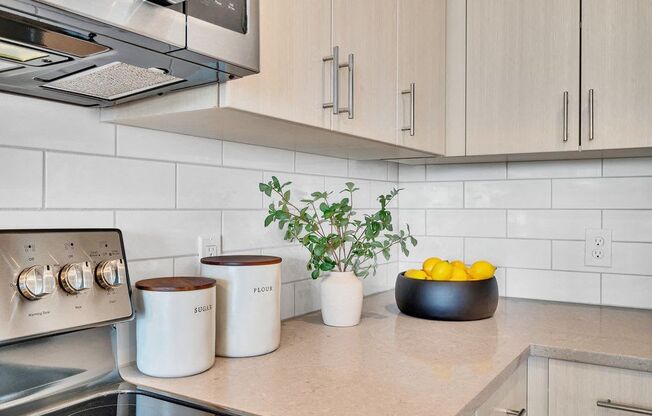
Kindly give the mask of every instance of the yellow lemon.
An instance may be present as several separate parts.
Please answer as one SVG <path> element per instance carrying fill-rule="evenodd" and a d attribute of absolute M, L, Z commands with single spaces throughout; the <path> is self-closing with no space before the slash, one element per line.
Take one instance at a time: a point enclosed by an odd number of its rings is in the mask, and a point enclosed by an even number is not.
<path fill-rule="evenodd" d="M 427 276 L 427 274 L 422 270 L 412 269 L 408 269 L 404 274 L 404 276 L 409 278 L 421 280 L 425 280 Z"/>
<path fill-rule="evenodd" d="M 476 262 L 472 264 L 468 271 L 469 275 L 475 280 L 479 280 L 488 279 L 494 276 L 495 270 L 497 268 L 487 261 L 482 260 Z"/>
<path fill-rule="evenodd" d="M 466 270 L 466 266 L 464 262 L 460 260 L 455 260 L 451 262 L 451 265 L 455 268 L 459 268 L 463 270 Z"/>
<path fill-rule="evenodd" d="M 424 271 L 429 275 L 431 275 L 431 272 L 434 266 L 442 261 L 440 258 L 436 257 L 433 257 L 429 258 L 424 261 L 422 266 Z"/>
<path fill-rule="evenodd" d="M 450 280 L 452 275 L 453 269 L 452 265 L 446 261 L 443 261 L 436 264 L 432 270 L 431 275 L 431 280 Z"/>
<path fill-rule="evenodd" d="M 470 280 L 470 278 L 467 274 L 466 270 L 462 268 L 453 266 L 451 278 L 450 280 L 453 281 L 465 281 Z"/>

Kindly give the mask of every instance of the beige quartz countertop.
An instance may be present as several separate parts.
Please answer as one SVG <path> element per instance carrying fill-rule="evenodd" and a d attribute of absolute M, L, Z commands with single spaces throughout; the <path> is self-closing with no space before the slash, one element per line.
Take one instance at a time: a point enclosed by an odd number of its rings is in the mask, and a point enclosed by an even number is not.
<path fill-rule="evenodd" d="M 652 311 L 647 311 L 501 298 L 496 315 L 490 319 L 472 322 L 450 322 L 421 320 L 401 314 L 395 305 L 394 292 L 390 291 L 366 298 L 361 324 L 348 329 L 323 326 L 319 312 L 283 322 L 281 347 L 274 353 L 258 357 L 237 359 L 218 358 L 211 369 L 196 376 L 174 379 L 158 379 L 142 375 L 133 367 L 123 368 L 121 372 L 126 380 L 143 387 L 171 393 L 214 405 L 264 416 L 359 415 L 462 415 L 479 406 L 528 354 L 652 372 Z"/>

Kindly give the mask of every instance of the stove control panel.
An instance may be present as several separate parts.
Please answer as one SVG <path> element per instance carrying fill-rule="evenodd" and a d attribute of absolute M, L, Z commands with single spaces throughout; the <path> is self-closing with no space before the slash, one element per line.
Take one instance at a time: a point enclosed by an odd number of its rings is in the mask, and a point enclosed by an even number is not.
<path fill-rule="evenodd" d="M 116 229 L 84 229 L 74 230 L 0 230 L 0 323 L 0 345 L 32 338 L 118 322 L 129 319 L 133 316 L 133 311 L 127 266 L 121 232 Z"/>

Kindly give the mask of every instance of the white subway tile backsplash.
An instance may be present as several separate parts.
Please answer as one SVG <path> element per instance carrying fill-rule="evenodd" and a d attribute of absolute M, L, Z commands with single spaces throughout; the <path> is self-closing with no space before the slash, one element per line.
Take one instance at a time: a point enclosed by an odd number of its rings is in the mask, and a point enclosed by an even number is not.
<path fill-rule="evenodd" d="M 464 256 L 464 242 L 462 237 L 417 237 L 418 243 L 416 247 L 407 246 L 411 255 L 406 257 L 401 251 L 399 258 L 400 262 L 415 262 L 422 263 L 426 258 L 433 257 L 437 257 L 450 260 L 462 259 Z"/>
<path fill-rule="evenodd" d="M 296 154 L 295 171 L 298 173 L 304 173 L 316 175 L 333 176 L 339 176 L 346 177 L 348 174 L 348 161 L 345 159 L 323 156 L 298 152 Z"/>
<path fill-rule="evenodd" d="M 534 270 L 509 268 L 506 273 L 506 293 L 508 297 L 513 297 L 578 303 L 599 304 L 601 291 L 600 274 L 543 270 Z"/>
<path fill-rule="evenodd" d="M 399 164 L 399 182 L 412 182 L 425 181 L 426 165 L 415 165 Z"/>
<path fill-rule="evenodd" d="M 259 190 L 259 184 L 263 178 L 261 171 L 228 168 L 187 165 L 178 165 L 177 190 L 177 208 L 224 208 L 228 209 L 239 208 L 262 208 L 263 195 Z"/>
<path fill-rule="evenodd" d="M 498 163 L 457 164 L 450 164 L 428 165 L 426 168 L 426 181 L 455 181 L 478 180 L 506 179 L 506 163 L 500 162 Z"/>
<path fill-rule="evenodd" d="M 398 214 L 399 218 L 399 225 L 400 229 L 405 229 L 408 224 L 410 227 L 411 233 L 416 236 L 426 236 L 426 210 L 400 210 Z"/>
<path fill-rule="evenodd" d="M 398 168 L 399 164 L 395 162 L 388 162 L 388 176 L 387 180 L 393 182 L 398 182 L 398 177 L 399 173 Z"/>
<path fill-rule="evenodd" d="M 466 238 L 464 247 L 465 251 L 465 255 L 464 259 L 467 265 L 479 260 L 486 260 L 498 266 L 524 268 L 550 269 L 551 261 L 551 251 L 550 242 L 545 240 L 508 239 L 490 238 Z"/>
<path fill-rule="evenodd" d="M 183 162 L 216 165 L 220 165 L 222 161 L 222 142 L 217 140 L 133 127 L 127 126 L 117 126 L 117 156 L 124 156 L 148 159 L 167 160 Z"/>
<path fill-rule="evenodd" d="M 463 182 L 436 182 L 432 183 L 424 182 L 407 182 L 401 184 L 402 191 L 399 195 L 399 208 L 462 208 L 464 203 L 463 186 Z"/>
<path fill-rule="evenodd" d="M 388 162 L 382 161 L 376 161 L 370 160 L 368 161 L 348 160 L 349 172 L 349 177 L 356 178 L 376 180 L 380 180 L 384 181 L 388 180 Z"/>
<path fill-rule="evenodd" d="M 465 183 L 465 208 L 550 208 L 551 198 L 550 180 L 511 180 L 509 181 L 478 181 Z"/>
<path fill-rule="evenodd" d="M 505 210 L 477 210 L 427 210 L 427 235 L 446 236 L 487 237 L 506 237 L 506 214 Z"/>
<path fill-rule="evenodd" d="M 557 179 L 552 181 L 552 208 L 584 208 L 623 209 L 652 208 L 652 177 L 640 177 L 638 178 L 606 178 L 584 179 Z"/>
<path fill-rule="evenodd" d="M 602 168 L 601 159 L 584 159 L 582 160 L 568 160 L 546 161 L 516 162 L 509 162 L 507 168 L 507 178 L 512 179 L 543 178 L 561 178 L 584 177 L 601 177 Z"/>
<path fill-rule="evenodd" d="M 85 108 L 13 95 L 9 95 L 0 93 L 0 123 L 2 130 L 0 137 L 0 144 L 4 145 L 56 150 L 86 153 L 114 155 L 115 149 L 115 126 L 107 123 L 100 123 L 99 118 L 99 111 L 94 108 Z"/>
<path fill-rule="evenodd" d="M 169 277 L 174 275 L 173 260 L 172 258 L 131 261 L 128 259 L 128 267 L 130 282 L 133 288 L 135 288 L 135 283 L 140 280 L 152 278 L 165 277 Z"/>
<path fill-rule="evenodd" d="M 289 246 L 293 244 L 283 240 L 284 232 L 278 229 L 278 226 L 274 223 L 268 227 L 264 227 L 264 220 L 267 215 L 267 211 L 259 210 L 253 211 L 224 211 L 222 215 L 223 219 L 222 235 L 223 241 L 223 251 L 226 252 L 249 250 L 257 248 Z"/>
<path fill-rule="evenodd" d="M 200 256 L 190 256 L 188 257 L 178 257 L 174 258 L 174 276 L 200 276 Z"/>
<path fill-rule="evenodd" d="M 565 239 L 585 240 L 586 228 L 601 228 L 601 212 L 598 210 L 509 210 L 507 214 L 508 220 L 507 233 L 509 238 Z"/>
<path fill-rule="evenodd" d="M 270 254 L 282 257 L 282 318 L 319 309 L 319 282 L 311 281 L 305 266 L 309 253 L 295 243 L 285 242 L 277 226 L 263 227 L 269 200 L 258 191 L 258 183 L 274 175 L 291 182 L 295 201 L 315 190 L 334 190 L 333 200 L 345 196 L 338 193 L 349 180 L 362 189 L 353 198 L 360 217 L 378 209 L 376 198 L 399 184 L 405 189 L 391 206 L 396 226 L 409 224 L 419 243 L 406 258 L 395 247 L 389 264 L 381 258 L 377 275 L 364 281 L 366 295 L 391 288 L 399 269 L 419 267 L 426 257 L 437 256 L 470 262 L 484 258 L 500 265 L 496 273 L 501 295 L 590 303 L 599 303 L 599 276 L 602 272 L 602 303 L 612 305 L 651 308 L 652 240 L 652 158 L 575 160 L 412 166 L 383 161 L 357 161 L 101 123 L 99 111 L 3 94 L 0 101 L 0 190 L 0 228 L 119 227 L 124 229 L 132 282 L 145 277 L 199 274 L 198 237 L 212 232 L 220 236 L 225 254 Z M 584 267 L 584 229 L 601 227 L 613 230 L 613 266 L 608 268 Z M 127 362 L 134 359 L 133 325 L 120 328 L 120 353 L 127 352 Z"/>
<path fill-rule="evenodd" d="M 611 267 L 598 267 L 585 265 L 585 258 L 584 241 L 553 241 L 553 269 L 562 270 L 590 271 L 596 272 L 629 274 L 652 275 L 652 243 L 632 243 L 616 242 L 612 243 L 612 262 Z"/>
<path fill-rule="evenodd" d="M 389 269 L 383 265 L 378 267 L 375 274 L 372 271 L 366 278 L 362 279 L 363 285 L 363 290 L 364 296 L 366 296 L 377 293 L 387 290 L 388 284 L 388 277 Z"/>
<path fill-rule="evenodd" d="M 321 309 L 321 279 L 317 280 L 310 279 L 294 283 L 293 283 L 295 291 L 294 294 L 294 301 L 295 305 L 294 312 L 295 316 L 301 315 Z"/>
<path fill-rule="evenodd" d="M 628 158 L 606 159 L 604 161 L 603 172 L 603 176 L 607 177 L 612 176 L 652 176 L 652 157 L 643 157 L 639 158 Z"/>
<path fill-rule="evenodd" d="M 0 207 L 13 208 L 39 208 L 42 206 L 43 169 L 43 153 L 39 151 L 13 149 L 7 148 L 0 148 Z"/>
<path fill-rule="evenodd" d="M 371 181 L 359 179 L 326 177 L 324 187 L 326 191 L 333 193 L 333 198 L 342 198 L 349 193 L 342 193 L 341 191 L 345 189 L 347 182 L 352 182 L 358 190 L 354 192 L 352 201 L 354 210 L 370 208 L 376 205 L 375 199 L 377 195 L 372 194 L 372 188 Z"/>
<path fill-rule="evenodd" d="M 281 285 L 281 320 L 290 318 L 294 316 L 294 303 L 295 289 L 293 283 L 290 283 Z"/>
<path fill-rule="evenodd" d="M 498 287 L 499 292 L 499 296 L 507 296 L 506 293 L 506 269 L 504 268 L 497 268 L 494 274 L 494 276 L 496 279 Z"/>
<path fill-rule="evenodd" d="M 388 182 L 370 181 L 371 191 L 371 195 L 370 208 L 380 208 L 380 204 L 378 201 L 378 197 L 381 195 L 388 195 L 394 189 L 398 188 L 396 183 Z M 386 206 L 389 208 L 398 208 L 398 201 L 400 197 L 400 193 Z"/>
<path fill-rule="evenodd" d="M 167 163 L 72 154 L 54 153 L 46 153 L 46 208 L 174 208 L 175 185 L 174 184 L 175 168 L 173 164 Z"/>
<path fill-rule="evenodd" d="M 116 226 L 123 230 L 128 259 L 135 259 L 194 255 L 198 254 L 198 237 L 204 235 L 212 235 L 219 236 L 221 232 L 221 217 L 219 211 L 117 211 L 116 216 Z"/>
<path fill-rule="evenodd" d="M 609 274 L 602 274 L 602 304 L 606 305 L 626 307 L 652 309 L 652 276 L 637 276 Z"/>
<path fill-rule="evenodd" d="M 642 242 L 652 242 L 652 210 L 605 210 L 603 213 L 603 227 L 612 230 L 612 240 L 617 241 Z"/>
<path fill-rule="evenodd" d="M 273 170 L 290 172 L 294 171 L 294 152 L 286 150 L 257 146 L 241 143 L 229 142 L 225 141 L 223 144 L 223 165 L 228 166 L 262 170 Z"/>
<path fill-rule="evenodd" d="M 0 214 L 0 228 L 9 229 L 21 229 L 64 228 L 112 228 L 114 224 L 112 211 L 71 211 L 41 210 L 36 211 L 26 210 L 18 211 L 2 211 Z"/>
<path fill-rule="evenodd" d="M 310 278 L 310 271 L 306 269 L 310 255 L 306 247 L 294 245 L 296 246 L 281 247 L 279 248 L 266 248 L 262 250 L 262 254 L 281 257 L 283 259 L 281 263 L 281 275 L 283 283 L 287 283 L 306 279 Z"/>
<path fill-rule="evenodd" d="M 316 191 L 325 191 L 325 181 L 323 177 L 317 176 L 298 174 L 293 174 L 274 172 L 264 172 L 264 182 L 268 182 L 272 180 L 272 176 L 276 176 L 282 184 L 287 182 L 291 182 L 287 189 L 291 190 L 291 200 L 296 204 L 303 205 L 300 202 L 301 199 L 309 198 L 312 193 Z M 264 206 L 267 207 L 272 200 L 265 195 Z M 279 198 L 274 196 L 275 200 Z"/>

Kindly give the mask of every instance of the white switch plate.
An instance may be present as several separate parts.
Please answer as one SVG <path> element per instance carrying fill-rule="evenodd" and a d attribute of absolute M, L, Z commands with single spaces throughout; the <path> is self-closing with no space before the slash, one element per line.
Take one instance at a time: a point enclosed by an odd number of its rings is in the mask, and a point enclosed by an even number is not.
<path fill-rule="evenodd" d="M 612 257 L 612 231 L 609 229 L 586 229 L 585 252 L 585 266 L 611 267 Z"/>
<path fill-rule="evenodd" d="M 220 243 L 219 236 L 215 235 L 206 235 L 198 237 L 199 250 L 200 258 L 218 256 L 220 249 Z"/>

